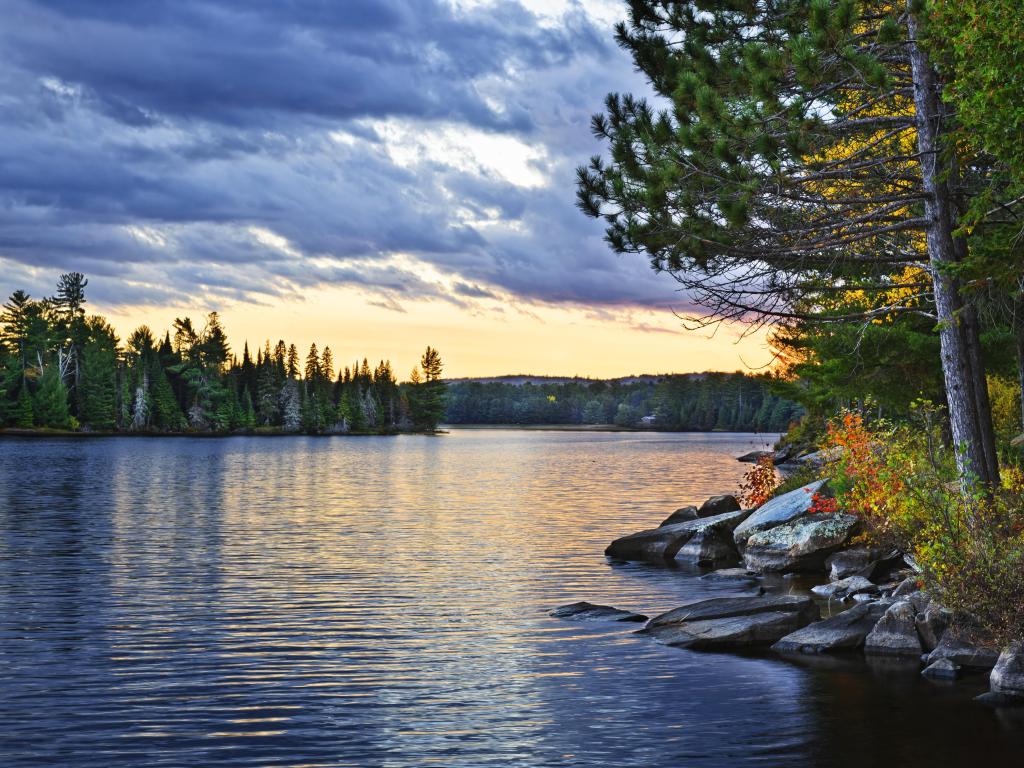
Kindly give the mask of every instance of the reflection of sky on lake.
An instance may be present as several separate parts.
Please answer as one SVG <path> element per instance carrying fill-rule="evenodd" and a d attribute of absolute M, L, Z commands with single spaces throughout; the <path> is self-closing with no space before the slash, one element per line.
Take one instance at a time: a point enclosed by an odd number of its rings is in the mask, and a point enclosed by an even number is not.
<path fill-rule="evenodd" d="M 656 523 L 677 507 L 735 487 L 744 468 L 732 457 L 757 445 L 755 436 L 458 431 L 442 438 L 5 440 L 0 448 L 0 764 L 7 765 L 490 765 L 863 765 L 858 755 L 900 755 L 900 765 L 959 765 L 981 739 L 997 759 L 1022 745 L 1018 726 L 970 703 L 979 682 L 945 688 L 921 679 L 916 669 L 826 659 L 794 661 L 688 652 L 663 647 L 633 633 L 637 625 L 573 622 L 549 618 L 546 609 L 582 598 L 652 613 L 704 596 L 737 593 L 743 585 L 638 564 L 612 565 L 600 553 L 612 537 Z"/>

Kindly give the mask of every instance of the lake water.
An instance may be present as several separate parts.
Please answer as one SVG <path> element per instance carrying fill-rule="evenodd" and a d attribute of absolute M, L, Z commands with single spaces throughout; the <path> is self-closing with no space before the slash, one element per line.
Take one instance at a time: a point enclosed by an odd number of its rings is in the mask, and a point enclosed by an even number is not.
<path fill-rule="evenodd" d="M 663 647 L 633 632 L 637 625 L 571 622 L 547 617 L 546 610 L 580 599 L 654 613 L 696 598 L 737 593 L 745 587 L 668 568 L 608 563 L 601 552 L 612 538 L 657 523 L 675 508 L 735 488 L 744 469 L 733 457 L 765 443 L 763 436 L 463 430 L 440 437 L 0 440 L 0 766 L 715 766 L 916 766 L 1021 765 L 1024 725 L 1017 715 L 981 708 L 970 697 L 986 688 L 984 678 L 951 685 L 925 681 L 914 668 L 839 659 L 790 660 L 701 653 Z"/>

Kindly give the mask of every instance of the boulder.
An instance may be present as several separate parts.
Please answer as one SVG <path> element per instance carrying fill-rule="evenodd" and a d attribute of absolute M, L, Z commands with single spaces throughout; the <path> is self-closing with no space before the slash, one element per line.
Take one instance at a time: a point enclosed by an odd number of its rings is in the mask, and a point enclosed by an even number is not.
<path fill-rule="evenodd" d="M 693 506 L 689 506 L 678 509 L 674 512 L 659 525 L 662 527 L 679 523 L 697 519 L 699 517 L 697 507 Z"/>
<path fill-rule="evenodd" d="M 957 679 L 960 675 L 961 671 L 961 667 L 948 659 L 939 659 L 930 665 L 922 671 L 922 675 L 928 677 L 936 679 L 953 680 Z"/>
<path fill-rule="evenodd" d="M 920 588 L 916 577 L 908 577 L 902 581 L 892 594 L 892 597 L 898 599 L 909 596 L 914 593 L 918 592 Z"/>
<path fill-rule="evenodd" d="M 756 533 L 768 530 L 796 519 L 806 514 L 810 508 L 815 492 L 824 496 L 827 492 L 827 481 L 821 480 L 774 498 L 759 507 L 741 524 L 735 529 L 735 541 L 742 552 L 750 536 Z"/>
<path fill-rule="evenodd" d="M 886 611 L 886 606 L 879 603 L 868 603 L 857 605 L 825 620 L 813 623 L 786 636 L 772 646 L 773 650 L 781 652 L 820 653 L 857 649 L 864 644 L 866 638 Z"/>
<path fill-rule="evenodd" d="M 685 605 L 654 618 L 648 623 L 644 631 L 665 644 L 702 650 L 748 646 L 769 645 L 820 617 L 818 609 L 811 598 L 788 595 L 759 595 L 744 597 L 712 598 Z"/>
<path fill-rule="evenodd" d="M 757 575 L 750 572 L 744 568 L 739 567 L 735 568 L 726 568 L 715 570 L 700 577 L 702 580 L 709 581 L 742 580 L 756 582 L 758 578 Z"/>
<path fill-rule="evenodd" d="M 891 605 L 865 639 L 865 654 L 901 656 L 920 656 L 923 650 L 917 632 L 915 621 L 915 611 L 909 600 L 902 600 Z"/>
<path fill-rule="evenodd" d="M 938 605 L 933 605 L 926 606 L 923 611 L 919 610 L 915 618 L 916 627 L 924 650 L 930 652 L 937 648 L 952 619 L 952 613 Z"/>
<path fill-rule="evenodd" d="M 844 450 L 841 446 L 816 451 L 799 457 L 793 460 L 794 463 L 807 467 L 820 468 L 837 460 L 841 457 Z"/>
<path fill-rule="evenodd" d="M 748 512 L 738 511 L 711 517 L 685 521 L 629 535 L 616 540 L 604 551 L 607 556 L 624 560 L 649 560 L 662 561 L 675 559 L 681 550 L 691 539 L 700 534 L 700 540 L 679 559 L 698 563 L 702 555 L 713 549 L 713 542 L 717 537 L 727 542 L 731 537 L 733 529 L 747 516 Z"/>
<path fill-rule="evenodd" d="M 858 518 L 840 513 L 831 513 L 801 517 L 791 522 L 754 533 L 746 540 L 743 554 L 745 567 L 758 572 L 788 572 L 821 570 L 827 557 L 841 547 L 854 533 L 858 525 Z"/>
<path fill-rule="evenodd" d="M 996 649 L 986 646 L 982 640 L 980 630 L 964 618 L 952 622 L 945 631 L 934 650 L 929 653 L 926 661 L 930 664 L 941 659 L 947 659 L 963 667 L 982 670 L 993 669 L 999 658 L 999 653 Z"/>
<path fill-rule="evenodd" d="M 990 687 L 992 692 L 1000 694 L 1005 697 L 1016 698 L 1024 703 L 1024 643 L 1017 642 L 1011 645 L 1000 655 L 997 662 L 990 675 Z"/>
<path fill-rule="evenodd" d="M 642 622 L 647 620 L 646 616 L 608 606 L 586 602 L 579 602 L 558 607 L 548 613 L 552 617 L 578 620 L 583 619 L 595 619 L 628 622 Z"/>
<path fill-rule="evenodd" d="M 812 593 L 823 598 L 841 600 L 859 594 L 877 594 L 880 588 L 862 576 L 850 576 L 850 577 L 811 588 Z"/>
<path fill-rule="evenodd" d="M 694 522 L 694 534 L 676 553 L 673 559 L 681 562 L 713 567 L 720 564 L 729 564 L 738 562 L 739 554 L 733 539 L 733 529 L 750 513 L 741 511 L 736 511 L 710 517 L 701 518 Z"/>
<path fill-rule="evenodd" d="M 738 462 L 751 463 L 756 463 L 762 458 L 768 456 L 774 456 L 774 451 L 766 450 L 755 450 L 737 457 Z"/>
<path fill-rule="evenodd" d="M 733 495 L 721 495 L 714 496 L 706 500 L 697 511 L 697 516 L 703 518 L 740 510 L 741 506 L 738 500 Z"/>
<path fill-rule="evenodd" d="M 878 551 L 872 548 L 862 547 L 857 547 L 833 553 L 826 561 L 826 567 L 829 572 L 829 580 L 836 581 L 857 575 L 868 577 L 872 565 L 879 555 Z"/>

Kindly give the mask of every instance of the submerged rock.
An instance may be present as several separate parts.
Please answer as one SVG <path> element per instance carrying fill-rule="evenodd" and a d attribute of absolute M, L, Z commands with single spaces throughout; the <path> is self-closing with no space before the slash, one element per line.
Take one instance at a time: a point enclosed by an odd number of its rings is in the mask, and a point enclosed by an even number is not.
<path fill-rule="evenodd" d="M 738 500 L 732 495 L 720 495 L 711 497 L 704 502 L 697 512 L 697 516 L 703 518 L 740 510 L 741 506 Z"/>
<path fill-rule="evenodd" d="M 735 531 L 734 537 L 738 547 L 742 551 L 750 537 L 755 534 L 787 523 L 806 514 L 812 505 L 813 497 L 816 493 L 823 495 L 827 494 L 827 481 L 820 480 L 772 499 L 754 511 Z"/>
<path fill-rule="evenodd" d="M 670 645 L 699 649 L 709 649 L 769 645 L 820 617 L 818 608 L 810 598 L 788 595 L 758 596 L 707 599 L 682 606 L 652 619 L 644 630 L 660 642 Z"/>
<path fill-rule="evenodd" d="M 992 692 L 1007 697 L 1017 699 L 1024 704 L 1024 643 L 1014 643 L 1000 655 L 997 662 L 990 675 L 990 685 Z"/>
<path fill-rule="evenodd" d="M 674 512 L 659 525 L 662 527 L 679 523 L 697 519 L 699 517 L 697 507 L 693 506 L 688 506 L 678 509 Z"/>
<path fill-rule="evenodd" d="M 949 680 L 956 680 L 960 675 L 961 671 L 961 667 L 948 659 L 939 659 L 930 665 L 922 671 L 922 675 L 931 678 Z"/>
<path fill-rule="evenodd" d="M 858 520 L 855 516 L 838 513 L 828 514 L 818 514 L 799 518 L 787 523 L 754 533 L 745 541 L 744 563 L 748 569 L 760 572 L 778 572 L 811 571 L 822 569 L 826 558 L 842 546 L 854 533 L 858 525 Z"/>
<path fill-rule="evenodd" d="M 928 664 L 943 659 L 947 659 L 961 666 L 980 670 L 991 669 L 996 665 L 1000 655 L 997 650 L 984 644 L 980 630 L 964 619 L 958 619 L 950 624 L 943 634 L 938 644 L 928 656 Z"/>
<path fill-rule="evenodd" d="M 860 594 L 878 594 L 879 587 L 863 576 L 851 576 L 846 578 L 811 588 L 811 592 L 820 597 L 831 599 L 843 599 Z"/>
<path fill-rule="evenodd" d="M 681 522 L 629 535 L 616 540 L 604 551 L 607 556 L 625 560 L 647 560 L 662 561 L 676 559 L 680 552 L 691 539 L 698 537 L 697 542 L 677 559 L 692 562 L 704 562 L 706 557 L 715 551 L 718 539 L 724 541 L 732 552 L 731 538 L 733 529 L 747 516 L 748 512 L 738 511 L 720 515 Z"/>
<path fill-rule="evenodd" d="M 572 604 L 561 606 L 549 612 L 549 615 L 557 618 L 576 619 L 595 619 L 630 622 L 642 622 L 647 620 L 646 616 L 608 606 L 586 602 L 577 602 Z"/>
<path fill-rule="evenodd" d="M 773 650 L 781 652 L 822 653 L 857 649 L 863 645 L 867 636 L 875 626 L 886 610 L 886 606 L 878 602 L 858 605 L 822 621 L 815 622 L 784 637 L 772 646 Z"/>
<path fill-rule="evenodd" d="M 921 656 L 923 649 L 917 632 L 915 620 L 916 614 L 910 600 L 902 600 L 891 605 L 865 639 L 865 653 L 869 654 L 903 656 Z"/>

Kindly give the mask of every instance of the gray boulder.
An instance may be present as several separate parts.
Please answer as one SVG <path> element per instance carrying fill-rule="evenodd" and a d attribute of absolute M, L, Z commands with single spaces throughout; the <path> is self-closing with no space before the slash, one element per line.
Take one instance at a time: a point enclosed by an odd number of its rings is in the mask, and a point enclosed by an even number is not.
<path fill-rule="evenodd" d="M 825 496 L 828 492 L 827 481 L 820 480 L 772 499 L 758 508 L 740 525 L 736 529 L 734 534 L 737 545 L 742 551 L 750 537 L 756 533 L 782 525 L 805 515 L 810 508 L 815 492 Z"/>
<path fill-rule="evenodd" d="M 917 612 L 915 622 L 924 650 L 930 652 L 937 648 L 952 619 L 952 613 L 938 605 L 932 604 Z"/>
<path fill-rule="evenodd" d="M 703 650 L 749 646 L 769 645 L 820 617 L 818 609 L 810 598 L 787 595 L 761 595 L 747 597 L 713 598 L 685 605 L 654 618 L 647 625 L 644 631 L 665 644 Z"/>
<path fill-rule="evenodd" d="M 604 551 L 607 556 L 624 560 L 649 560 L 660 561 L 676 559 L 682 549 L 690 540 L 699 535 L 698 541 L 679 558 L 683 561 L 703 562 L 702 558 L 714 549 L 714 541 L 721 538 L 732 548 L 730 541 L 733 529 L 750 513 L 739 511 L 706 518 L 700 518 L 636 533 L 616 540 Z"/>
<path fill-rule="evenodd" d="M 647 620 L 646 616 L 608 606 L 586 602 L 579 602 L 559 607 L 549 612 L 550 617 L 578 620 L 587 619 L 595 619 L 628 622 L 642 622 Z"/>
<path fill-rule="evenodd" d="M 659 525 L 662 527 L 679 523 L 697 519 L 699 517 L 697 507 L 693 506 L 689 506 L 678 509 L 674 512 Z"/>
<path fill-rule="evenodd" d="M 990 683 L 991 691 L 1006 697 L 1018 699 L 1024 702 L 1024 643 L 1017 642 L 1013 644 L 1000 655 L 997 662 L 990 675 Z"/>
<path fill-rule="evenodd" d="M 909 600 L 903 600 L 892 604 L 865 639 L 865 653 L 879 655 L 906 656 L 920 656 L 923 650 L 916 628 L 914 609 Z"/>
<path fill-rule="evenodd" d="M 880 556 L 876 549 L 864 547 L 857 547 L 833 553 L 826 561 L 826 567 L 829 572 L 829 577 L 832 581 L 836 581 L 858 575 L 868 577 L 872 564 Z"/>
<path fill-rule="evenodd" d="M 730 512 L 740 511 L 741 507 L 739 502 L 733 495 L 719 495 L 707 499 L 701 506 L 697 512 L 697 516 L 702 518 L 710 517 Z"/>
<path fill-rule="evenodd" d="M 948 659 L 939 659 L 930 665 L 922 671 L 922 675 L 928 677 L 936 679 L 953 680 L 957 679 L 960 675 L 961 671 L 961 667 Z"/>
<path fill-rule="evenodd" d="M 981 670 L 992 669 L 999 659 L 999 653 L 996 649 L 986 646 L 982 640 L 980 630 L 964 618 L 952 622 L 943 634 L 936 647 L 929 654 L 926 661 L 930 664 L 941 659 L 947 659 L 963 667 Z"/>
<path fill-rule="evenodd" d="M 762 458 L 768 456 L 774 456 L 774 451 L 766 450 L 753 450 L 736 458 L 739 462 L 750 463 L 756 463 Z"/>
<path fill-rule="evenodd" d="M 902 581 L 891 596 L 898 599 L 910 596 L 910 595 L 919 591 L 918 580 L 916 577 L 908 577 Z"/>
<path fill-rule="evenodd" d="M 781 652 L 820 653 L 857 649 L 864 644 L 866 638 L 886 611 L 886 606 L 879 603 L 860 604 L 827 619 L 813 623 L 783 638 L 772 646 L 773 650 Z"/>
<path fill-rule="evenodd" d="M 863 576 L 852 576 L 811 588 L 812 593 L 822 598 L 842 600 L 860 594 L 876 594 L 880 591 L 877 586 Z"/>
<path fill-rule="evenodd" d="M 743 554 L 745 567 L 758 572 L 777 572 L 814 571 L 821 570 L 827 557 L 844 545 L 854 533 L 858 525 L 858 519 L 850 514 L 834 513 L 801 517 L 791 522 L 754 533 L 746 540 Z"/>
<path fill-rule="evenodd" d="M 736 511 L 709 517 L 701 518 L 694 522 L 694 534 L 676 553 L 673 559 L 681 562 L 713 567 L 717 565 L 735 563 L 739 561 L 739 554 L 733 539 L 733 530 L 750 512 Z"/>

